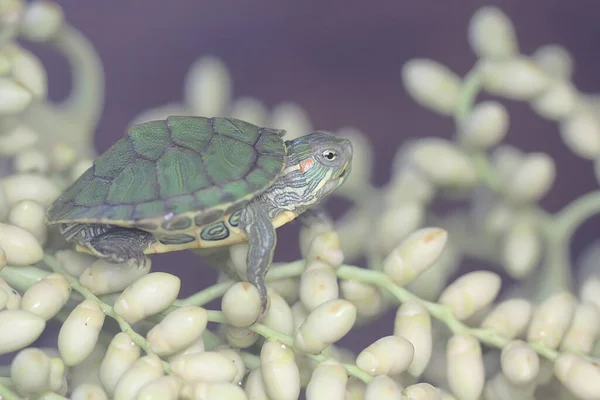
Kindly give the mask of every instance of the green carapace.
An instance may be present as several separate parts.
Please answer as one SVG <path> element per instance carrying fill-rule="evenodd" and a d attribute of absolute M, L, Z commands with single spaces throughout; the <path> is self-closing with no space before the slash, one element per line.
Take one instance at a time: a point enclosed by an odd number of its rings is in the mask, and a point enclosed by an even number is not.
<path fill-rule="evenodd" d="M 276 228 L 296 218 L 304 223 L 327 217 L 318 204 L 345 180 L 350 172 L 353 149 L 349 141 L 324 132 L 315 132 L 291 141 L 284 141 L 284 130 L 259 127 L 237 119 L 171 116 L 164 120 L 151 121 L 131 127 L 126 135 L 99 157 L 49 208 L 46 219 L 49 224 L 58 224 L 66 240 L 75 243 L 78 250 L 89 253 L 113 263 L 128 263 L 134 267 L 145 263 L 146 255 L 188 249 L 204 249 L 208 262 L 222 269 L 229 256 L 227 245 L 248 241 L 247 271 L 245 279 L 256 286 L 261 294 L 263 317 L 268 305 L 264 277 L 272 261 L 276 240 Z"/>

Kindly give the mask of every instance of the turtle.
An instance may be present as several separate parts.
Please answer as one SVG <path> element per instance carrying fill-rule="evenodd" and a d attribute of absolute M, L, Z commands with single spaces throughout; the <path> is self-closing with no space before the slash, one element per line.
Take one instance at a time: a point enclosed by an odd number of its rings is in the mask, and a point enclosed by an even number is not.
<path fill-rule="evenodd" d="M 247 242 L 247 268 L 245 280 L 255 286 L 260 293 L 262 318 L 268 309 L 268 300 L 265 277 L 272 261 L 277 240 L 276 229 L 295 219 L 306 225 L 329 218 L 321 202 L 345 181 L 350 174 L 353 149 L 350 141 L 325 131 L 315 131 L 293 140 L 284 140 L 286 130 L 258 126 L 235 118 L 191 116 L 170 116 L 165 119 L 149 121 L 129 127 L 125 135 L 94 160 L 93 164 L 52 203 L 46 214 L 46 224 L 57 225 L 66 242 L 75 243 L 75 250 L 96 256 L 110 263 L 118 263 L 140 268 L 145 265 L 148 255 L 189 249 L 205 254 L 208 259 L 218 263 L 229 256 L 229 245 Z"/>

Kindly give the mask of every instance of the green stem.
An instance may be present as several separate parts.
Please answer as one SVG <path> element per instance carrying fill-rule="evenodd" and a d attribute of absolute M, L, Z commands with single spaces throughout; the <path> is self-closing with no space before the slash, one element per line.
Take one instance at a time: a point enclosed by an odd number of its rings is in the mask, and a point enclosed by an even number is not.
<path fill-rule="evenodd" d="M 543 279 L 537 280 L 535 294 L 535 300 L 542 301 L 554 293 L 565 290 L 570 291 L 572 287 L 571 264 L 569 257 L 569 241 L 570 237 L 564 235 L 555 228 L 554 220 L 549 220 L 544 225 L 543 233 L 546 241 L 545 245 L 546 247 L 544 262 L 544 270 L 540 272 L 540 277 L 543 273 Z"/>
<path fill-rule="evenodd" d="M 532 343 L 530 341 L 529 345 L 532 349 L 545 358 L 553 362 L 555 361 L 559 354 L 556 350 L 550 348 L 541 343 L 537 342 Z"/>
<path fill-rule="evenodd" d="M 181 307 L 189 305 L 201 306 L 206 304 L 213 300 L 218 298 L 225 294 L 225 293 L 235 282 L 232 280 L 228 280 L 211 286 L 203 290 L 198 292 L 193 295 L 181 300 L 177 300 L 172 304 L 176 307 Z"/>
<path fill-rule="evenodd" d="M 177 300 L 172 304 L 176 307 L 180 307 L 188 305 L 202 306 L 224 295 L 225 293 L 236 281 L 232 280 L 228 280 L 211 286 L 203 290 L 198 292 L 193 295 L 181 300 Z M 305 268 L 306 262 L 303 260 L 298 260 L 290 263 L 278 264 L 273 265 L 266 277 L 266 282 L 292 277 L 296 277 L 302 274 Z"/>
<path fill-rule="evenodd" d="M 571 203 L 562 211 L 549 220 L 545 227 L 546 245 L 546 267 L 543 273 L 547 278 L 540 280 L 536 292 L 537 298 L 544 298 L 558 290 L 571 290 L 572 282 L 569 254 L 569 240 L 576 228 L 591 215 L 600 212 L 600 192 L 592 192 Z M 457 131 L 459 130 L 471 111 L 481 88 L 481 82 L 479 69 L 477 64 L 465 77 L 454 116 Z M 477 151 L 470 154 L 471 159 L 481 180 L 487 188 L 498 194 L 501 190 L 501 183 L 490 162 L 485 152 Z"/>
<path fill-rule="evenodd" d="M 4 269 L 0 270 L 0 278 L 4 279 L 10 286 L 21 292 L 25 292 L 32 286 L 45 277 L 51 274 L 51 272 L 32 266 L 6 266 Z M 105 302 L 109 304 L 115 300 L 115 294 L 108 294 L 99 297 Z M 79 292 L 72 292 L 70 296 L 70 300 L 75 301 L 81 301 L 84 299 Z"/>
<path fill-rule="evenodd" d="M 386 290 L 389 292 L 401 303 L 412 301 L 420 303 L 434 318 L 441 320 L 455 333 L 463 333 L 470 329 L 452 316 L 451 309 L 447 306 L 423 300 L 406 289 L 395 284 L 385 273 L 347 265 L 344 265 L 337 269 L 337 276 L 342 279 L 349 280 L 354 280 L 374 285 Z"/>
<path fill-rule="evenodd" d="M 471 334 L 483 343 L 500 349 L 508 344 L 509 340 L 493 331 L 468 327 L 454 316 L 449 306 L 423 300 L 406 289 L 397 285 L 383 272 L 343 264 L 336 272 L 339 279 L 354 280 L 371 284 L 387 291 L 401 303 L 412 301 L 420 303 L 432 317 L 441 321 L 454 333 Z M 576 226 L 592 214 L 600 211 L 600 190 L 578 199 L 558 214 L 552 225 L 556 227 L 553 232 L 556 237 L 564 237 L 572 234 Z M 111 306 L 105 303 L 63 270 L 58 261 L 47 254 L 43 260 L 53 271 L 63 274 L 73 288 L 85 298 L 97 302 L 105 314 L 116 320 L 122 330 L 139 346 L 148 354 L 154 354 L 145 338 L 137 333 L 133 329 L 123 318 L 116 314 Z M 200 305 L 223 294 L 234 282 L 230 281 L 214 285 L 184 300 L 175 302 L 172 309 L 186 305 Z M 268 280 L 274 280 L 300 276 L 306 267 L 303 259 L 285 264 L 279 264 L 268 273 Z M 266 338 L 274 338 L 286 345 L 293 347 L 293 339 L 262 324 L 255 324 L 250 329 Z M 531 344 L 536 352 L 542 356 L 551 360 L 556 358 L 558 352 L 539 344 Z M 370 381 L 370 376 L 355 366 L 345 365 L 346 370 L 352 375 L 366 382 Z M 226 323 L 223 313 L 219 311 L 209 311 L 209 320 L 213 322 Z M 14 277 L 18 271 L 28 271 L 30 276 L 36 276 L 38 269 L 30 269 L 18 267 L 9 267 L 11 272 L 7 275 Z M 316 362 L 327 360 L 325 355 L 311 355 Z M 163 360 L 163 368 L 170 374 L 170 366 Z M 582 354 L 583 358 L 590 358 Z"/>
<path fill-rule="evenodd" d="M 454 113 L 454 118 L 456 122 L 457 128 L 465 121 L 472 109 L 478 95 L 481 89 L 481 84 L 480 73 L 477 66 L 476 66 L 468 72 L 465 76 L 458 99 L 458 103 Z"/>
<path fill-rule="evenodd" d="M 555 232 L 556 235 L 561 236 L 566 239 L 572 236 L 575 231 L 581 224 L 594 215 L 600 213 L 600 190 L 596 190 L 583 195 L 572 202 L 555 215 L 552 224 L 552 228 Z"/>
<path fill-rule="evenodd" d="M 478 95 L 481 89 L 481 73 L 476 65 L 472 70 L 467 73 L 464 79 L 454 116 L 457 133 L 459 131 L 472 109 Z M 501 188 L 501 183 L 494 171 L 485 152 L 481 151 L 473 151 L 470 155 L 472 161 L 477 171 L 480 178 L 491 191 L 498 192 Z"/>
<path fill-rule="evenodd" d="M 3 384 L 0 384 L 0 399 L 5 400 L 22 400 L 20 396 L 19 396 Z"/>
<path fill-rule="evenodd" d="M 492 330 L 469 327 L 455 317 L 449 306 L 423 300 L 406 289 L 397 285 L 384 272 L 347 265 L 343 265 L 335 271 L 339 279 L 353 280 L 371 284 L 387 291 L 400 303 L 411 301 L 421 304 L 432 317 L 442 322 L 455 334 L 469 334 L 491 347 L 503 348 L 511 341 Z M 556 228 L 554 232 L 556 236 L 563 237 L 570 235 L 578 224 L 593 213 L 600 212 L 600 190 L 579 199 L 559 213 L 553 224 Z M 97 302 L 105 314 L 116 320 L 123 331 L 148 354 L 154 354 L 144 337 L 136 333 L 124 319 L 115 313 L 111 306 L 103 302 L 87 289 L 80 284 L 78 280 L 67 274 L 52 256 L 46 255 L 43 260 L 53 271 L 63 274 L 73 288 L 85 298 Z M 280 264 L 269 273 L 268 279 L 273 280 L 300 276 L 305 269 L 305 260 L 300 260 L 285 264 Z M 222 282 L 182 301 L 175 303 L 174 308 L 192 304 L 196 302 L 202 303 L 227 289 L 234 282 Z M 248 328 L 267 339 L 276 339 L 286 346 L 295 347 L 293 338 L 272 329 L 262 324 L 254 324 Z M 552 361 L 557 358 L 558 352 L 539 343 L 531 343 L 532 347 L 539 355 Z M 344 367 L 349 374 L 368 383 L 373 377 L 354 365 L 345 364 Z M 208 311 L 208 318 L 210 322 L 227 323 L 222 311 Z M 247 365 L 256 366 L 258 358 L 250 354 L 242 354 Z M 323 354 L 309 356 L 318 363 L 329 359 Z M 163 367 L 167 373 L 171 373 L 169 365 L 163 361 Z M 588 355 L 579 354 L 583 359 L 592 360 Z M 23 269 L 14 267 L 15 272 Z"/>
<path fill-rule="evenodd" d="M 259 323 L 255 323 L 247 328 L 251 330 L 267 339 L 274 339 L 290 348 L 294 348 L 294 339 L 291 337 Z M 348 373 L 366 383 L 369 383 L 373 377 L 371 376 L 363 370 L 354 365 L 348 364 L 342 364 Z M 208 311 L 208 320 L 212 322 L 223 323 L 227 322 L 223 313 L 219 311 Z M 315 361 L 319 363 L 330 359 L 324 355 L 321 354 L 317 355 L 307 355 Z"/>
<path fill-rule="evenodd" d="M 46 276 L 51 273 L 36 267 L 28 266 L 30 267 L 12 266 L 5 266 L 0 272 L 0 278 L 2 278 L 12 287 L 22 292 L 26 291 L 30 287 Z"/>
<path fill-rule="evenodd" d="M 202 336 L 204 344 L 206 350 L 212 350 L 224 342 L 218 336 L 208 329 L 206 329 L 202 334 Z"/>
<path fill-rule="evenodd" d="M 498 175 L 495 172 L 487 156 L 484 152 L 474 152 L 470 156 L 474 166 L 476 168 L 478 176 L 479 176 L 486 186 L 490 190 L 497 193 L 501 191 L 501 182 Z"/>
<path fill-rule="evenodd" d="M 591 217 L 600 213 L 600 190 L 596 190 L 581 196 L 570 203 L 556 214 L 545 221 L 544 227 L 544 231 L 547 241 L 547 252 L 546 256 L 547 270 L 544 275 L 553 278 L 540 281 L 540 291 L 539 296 L 544 298 L 558 290 L 571 290 L 572 286 L 571 266 L 569 246 L 571 237 L 579 226 Z"/>
<path fill-rule="evenodd" d="M 150 346 L 143 336 L 139 335 L 124 318 L 115 313 L 111 306 L 103 302 L 88 289 L 82 285 L 78 280 L 74 278 L 66 272 L 55 258 L 46 254 L 44 257 L 44 261 L 52 270 L 65 276 L 71 286 L 77 291 L 86 299 L 90 299 L 97 303 L 104 313 L 117 321 L 121 330 L 129 336 L 131 340 L 141 348 L 149 355 L 155 355 Z M 171 368 L 169 364 L 161 360 L 165 372 L 171 375 Z"/>
<path fill-rule="evenodd" d="M 476 338 L 481 342 L 489 346 L 501 349 L 508 345 L 511 340 L 492 330 L 469 327 L 457 319 L 449 306 L 423 300 L 406 289 L 397 285 L 383 272 L 343 264 L 337 271 L 337 276 L 341 279 L 358 281 L 374 285 L 388 291 L 401 303 L 413 301 L 422 305 L 432 317 L 442 322 L 455 334 L 467 334 Z M 293 347 L 293 338 L 290 337 L 261 324 L 254 324 L 248 328 L 268 339 L 275 339 L 287 346 Z M 531 343 L 533 349 L 541 356 L 551 361 L 555 360 L 558 355 L 557 351 L 540 343 Z M 366 382 L 372 378 L 355 365 L 344 365 L 348 373 Z M 213 322 L 227 323 L 223 313 L 219 311 L 209 311 L 208 319 Z M 323 355 L 310 356 L 317 362 L 325 361 L 327 357 Z M 577 354 L 590 362 L 590 357 L 583 354 Z"/>
<path fill-rule="evenodd" d="M 269 282 L 276 281 L 282 279 L 297 277 L 301 275 L 304 271 L 306 267 L 306 260 L 302 259 L 287 263 L 277 263 L 273 265 L 266 276 L 266 281 Z"/>
<path fill-rule="evenodd" d="M 222 340 L 210 330 L 206 329 L 203 333 L 202 336 L 205 348 L 208 351 L 214 350 L 218 345 L 222 344 Z M 240 351 L 240 355 L 242 358 L 247 368 L 251 370 L 259 366 L 260 365 L 260 361 L 259 357 L 246 351 Z"/>
<path fill-rule="evenodd" d="M 511 340 L 491 330 L 476 328 L 470 328 L 458 320 L 454 315 L 448 306 L 422 300 L 417 296 L 405 289 L 397 285 L 384 273 L 347 265 L 343 265 L 337 271 L 337 276 L 342 279 L 355 280 L 372 284 L 389 291 L 401 302 L 412 301 L 420 303 L 428 312 L 433 317 L 441 321 L 455 334 L 468 334 L 476 338 L 483 343 L 500 349 L 506 346 Z M 552 361 L 557 358 L 558 352 L 539 343 L 535 343 L 533 347 L 536 352 L 542 356 Z M 589 360 L 588 356 L 583 357 Z"/>
<path fill-rule="evenodd" d="M 165 316 L 177 308 L 191 305 L 200 307 L 224 295 L 228 289 L 237 282 L 233 280 L 223 281 L 200 291 L 184 299 L 177 300 L 169 307 L 156 316 L 150 318 L 157 323 Z M 266 281 L 269 282 L 287 278 L 300 276 L 305 269 L 306 264 L 305 260 L 298 260 L 293 262 L 273 265 L 266 277 Z"/>
<path fill-rule="evenodd" d="M 469 229 L 465 229 L 465 225 L 468 224 L 468 215 L 464 214 L 462 215 L 452 214 L 449 216 L 441 216 L 431 212 L 427 216 L 427 224 L 445 229 L 448 233 L 449 239 L 455 248 L 459 249 L 461 256 L 484 262 L 491 262 L 501 266 L 501 258 L 499 249 L 496 241 L 485 235 L 484 229 L 478 226 L 469 227 Z"/>
<path fill-rule="evenodd" d="M 2 380 L 0 380 L 0 400 L 23 400 L 20 396 L 12 391 L 7 385 L 3 384 Z M 38 400 L 67 400 L 67 398 L 56 393 L 49 392 L 34 398 Z"/>
<path fill-rule="evenodd" d="M 240 352 L 240 357 L 241 355 L 243 362 L 244 360 L 244 364 L 248 370 L 252 370 L 260 366 L 260 357 L 256 355 L 246 352 L 242 351 L 244 352 Z"/>

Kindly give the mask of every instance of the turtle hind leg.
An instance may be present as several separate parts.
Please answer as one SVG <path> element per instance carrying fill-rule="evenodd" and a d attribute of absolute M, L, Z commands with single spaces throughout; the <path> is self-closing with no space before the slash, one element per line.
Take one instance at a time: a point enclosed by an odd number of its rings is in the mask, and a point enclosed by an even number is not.
<path fill-rule="evenodd" d="M 113 227 L 104 232 L 90 238 L 82 244 L 93 252 L 97 256 L 111 263 L 126 263 L 131 266 L 141 268 L 145 266 L 146 260 L 144 250 L 153 242 L 154 238 L 150 233 L 140 230 L 129 228 L 117 227 Z"/>

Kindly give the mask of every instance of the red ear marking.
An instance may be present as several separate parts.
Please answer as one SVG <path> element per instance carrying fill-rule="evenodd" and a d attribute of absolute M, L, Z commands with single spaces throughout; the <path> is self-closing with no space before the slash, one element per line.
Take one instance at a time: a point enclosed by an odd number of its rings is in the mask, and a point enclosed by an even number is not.
<path fill-rule="evenodd" d="M 301 172 L 304 173 L 308 170 L 314 165 L 314 161 L 312 157 L 310 158 L 308 158 L 300 162 L 299 165 Z"/>

